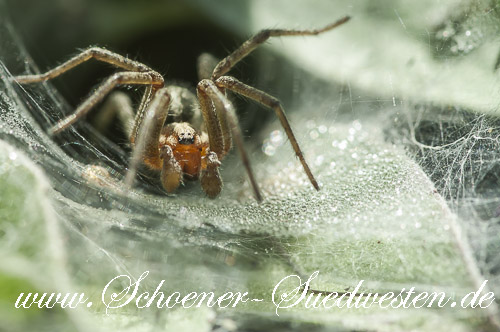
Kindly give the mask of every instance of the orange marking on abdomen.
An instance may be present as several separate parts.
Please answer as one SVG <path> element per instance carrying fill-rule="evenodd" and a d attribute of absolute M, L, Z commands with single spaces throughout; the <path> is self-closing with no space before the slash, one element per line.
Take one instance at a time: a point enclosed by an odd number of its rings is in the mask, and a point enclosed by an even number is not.
<path fill-rule="evenodd" d="M 184 174 L 189 176 L 192 180 L 197 179 L 200 171 L 201 163 L 201 153 L 200 149 L 193 144 L 188 145 L 178 144 L 173 151 L 174 157 L 178 162 Z"/>

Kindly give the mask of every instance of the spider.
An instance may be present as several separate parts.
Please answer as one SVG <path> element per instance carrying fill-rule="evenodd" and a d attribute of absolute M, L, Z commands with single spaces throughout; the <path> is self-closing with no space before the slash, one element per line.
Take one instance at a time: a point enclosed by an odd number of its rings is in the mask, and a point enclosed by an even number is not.
<path fill-rule="evenodd" d="M 129 99 L 111 94 L 109 106 L 102 108 L 116 111 L 124 123 L 133 148 L 129 167 L 124 182 L 131 187 L 141 160 L 149 168 L 160 171 L 161 182 L 165 190 L 170 193 L 175 191 L 184 180 L 200 180 L 202 188 L 209 198 L 215 198 L 221 191 L 223 184 L 219 171 L 221 161 L 228 153 L 234 143 L 238 149 L 257 201 L 261 201 L 262 197 L 250 164 L 249 158 L 244 148 L 242 135 L 233 106 L 225 94 L 227 90 L 251 99 L 274 111 L 280 121 L 283 128 L 313 187 L 319 191 L 319 187 L 302 153 L 279 100 L 264 92 L 241 82 L 234 77 L 226 75 L 238 62 L 271 37 L 316 35 L 331 30 L 348 21 L 350 17 L 346 16 L 320 29 L 303 30 L 273 29 L 262 30 L 246 41 L 242 45 L 219 62 L 207 55 L 201 56 L 199 60 L 200 80 L 196 88 L 197 97 L 187 89 L 177 86 L 165 86 L 163 76 L 146 65 L 100 47 L 91 47 L 58 66 L 41 74 L 16 76 L 15 80 L 21 84 L 40 82 L 52 79 L 91 59 L 111 64 L 123 70 L 112 75 L 78 106 L 74 113 L 64 118 L 49 129 L 50 135 L 55 135 L 67 129 L 85 115 L 118 85 L 142 85 L 146 87 L 135 117 Z M 202 126 L 195 124 L 196 114 L 201 112 Z M 182 120 L 186 108 L 191 108 L 190 117 Z"/>

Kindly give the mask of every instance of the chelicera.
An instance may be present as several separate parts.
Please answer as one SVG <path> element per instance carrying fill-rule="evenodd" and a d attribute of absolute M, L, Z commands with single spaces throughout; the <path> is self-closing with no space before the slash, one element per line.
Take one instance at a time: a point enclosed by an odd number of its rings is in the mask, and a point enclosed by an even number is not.
<path fill-rule="evenodd" d="M 128 172 L 125 179 L 126 184 L 132 185 L 140 161 L 150 168 L 161 172 L 161 182 L 166 192 L 174 192 L 184 180 L 200 180 L 202 188 L 209 198 L 215 198 L 221 191 L 223 184 L 219 171 L 221 161 L 229 152 L 233 144 L 237 147 L 257 200 L 261 201 L 262 197 L 243 144 L 243 140 L 233 105 L 225 94 L 227 90 L 253 100 L 274 111 L 279 119 L 282 126 L 313 187 L 319 191 L 319 187 L 305 159 L 288 121 L 284 111 L 278 99 L 260 90 L 245 84 L 233 77 L 226 75 L 238 62 L 271 37 L 316 35 L 331 30 L 348 21 L 350 17 L 344 17 L 320 29 L 306 30 L 272 29 L 263 30 L 249 39 L 233 52 L 219 62 L 207 55 L 201 56 L 199 60 L 200 81 L 196 87 L 197 97 L 186 88 L 170 85 L 166 86 L 162 75 L 145 65 L 103 48 L 91 47 L 60 65 L 42 74 L 16 76 L 16 81 L 23 84 L 47 81 L 91 59 L 108 63 L 125 70 L 114 74 L 103 83 L 70 115 L 60 121 L 48 130 L 50 134 L 55 135 L 68 128 L 85 115 L 97 104 L 101 102 L 116 87 L 122 85 L 142 85 L 146 87 L 142 100 L 134 116 L 129 98 L 116 93 L 110 96 L 107 107 L 103 107 L 101 112 L 117 112 L 125 125 L 133 150 Z M 192 114 L 186 118 L 185 113 Z"/>

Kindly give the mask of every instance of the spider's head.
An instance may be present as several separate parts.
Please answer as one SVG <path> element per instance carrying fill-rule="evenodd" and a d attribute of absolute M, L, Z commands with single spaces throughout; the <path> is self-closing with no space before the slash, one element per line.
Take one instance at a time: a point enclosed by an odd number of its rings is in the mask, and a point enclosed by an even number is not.
<path fill-rule="evenodd" d="M 197 135 L 196 131 L 189 123 L 183 122 L 181 123 L 176 123 L 174 124 L 173 133 L 176 137 L 178 141 L 179 144 L 186 145 L 190 145 L 195 143 L 195 139 Z"/>

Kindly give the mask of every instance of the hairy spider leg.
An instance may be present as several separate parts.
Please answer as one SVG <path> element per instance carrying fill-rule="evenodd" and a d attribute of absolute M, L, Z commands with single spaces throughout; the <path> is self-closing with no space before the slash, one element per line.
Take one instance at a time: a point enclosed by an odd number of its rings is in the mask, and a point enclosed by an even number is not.
<path fill-rule="evenodd" d="M 40 82 L 55 78 L 77 66 L 91 59 L 95 59 L 99 61 L 111 64 L 127 71 L 114 74 L 98 87 L 96 91 L 76 109 L 74 113 L 68 116 L 49 129 L 49 134 L 56 134 L 68 128 L 85 115 L 114 88 L 119 85 L 147 85 L 138 114 L 145 109 L 153 97 L 156 90 L 164 86 L 164 82 L 163 77 L 158 73 L 142 63 L 129 59 L 123 56 L 105 49 L 97 47 L 91 47 L 60 65 L 42 74 L 28 75 L 21 75 L 14 78 L 17 82 L 23 84 Z"/>
<path fill-rule="evenodd" d="M 350 20 L 350 16 L 345 16 L 333 23 L 329 24 L 322 28 L 318 29 L 301 30 L 281 29 L 268 29 L 262 30 L 242 44 L 241 46 L 219 62 L 213 70 L 211 78 L 214 82 L 218 78 L 224 75 L 229 71 L 241 60 L 266 41 L 271 37 L 290 36 L 299 36 L 316 35 L 333 29 L 345 23 Z"/>
<path fill-rule="evenodd" d="M 219 87 L 226 88 L 238 94 L 251 99 L 271 109 L 275 112 L 291 143 L 296 155 L 299 159 L 310 181 L 316 190 L 320 189 L 318 184 L 313 175 L 307 163 L 295 137 L 282 106 L 278 99 L 262 91 L 238 81 L 236 78 L 228 76 L 222 76 L 214 82 Z"/>
<path fill-rule="evenodd" d="M 158 90 L 149 106 L 146 109 L 139 128 L 129 166 L 125 179 L 126 186 L 132 186 L 139 165 L 142 161 L 148 166 L 153 169 L 161 170 L 161 175 L 162 183 L 167 191 L 176 189 L 181 181 L 182 175 L 182 171 L 172 154 L 164 150 L 160 152 L 159 146 L 160 136 L 162 130 L 167 116 L 171 98 L 168 87 Z"/>
<path fill-rule="evenodd" d="M 306 161 L 290 126 L 280 102 L 275 98 L 264 92 L 244 84 L 231 77 L 223 78 L 222 80 L 218 80 L 222 76 L 228 72 L 241 60 L 248 55 L 260 45 L 266 41 L 271 37 L 288 36 L 297 36 L 316 35 L 333 29 L 347 22 L 351 17 L 346 16 L 320 29 L 302 30 L 278 29 L 267 29 L 261 31 L 246 41 L 241 46 L 219 62 L 215 67 L 211 76 L 211 80 L 216 83 L 216 86 L 223 89 L 227 88 L 233 91 L 256 101 L 274 110 L 283 126 L 295 152 L 301 163 L 311 183 L 317 191 L 320 189 Z M 250 175 L 249 169 L 250 167 L 249 163 L 244 161 L 244 165 L 248 165 L 247 171 Z M 257 196 L 258 188 L 252 184 Z"/>
<path fill-rule="evenodd" d="M 247 153 L 244 147 L 243 138 L 234 109 L 231 102 L 227 98 L 211 80 L 205 79 L 199 82 L 197 87 L 200 98 L 201 99 L 207 100 L 207 98 L 213 102 L 213 106 L 210 111 L 204 110 L 203 114 L 208 118 L 204 121 L 212 122 L 216 121 L 210 118 L 217 116 L 215 109 L 222 110 L 221 117 L 225 117 L 233 139 L 238 150 L 244 166 L 246 170 L 257 201 L 262 201 L 262 196 L 253 172 L 250 163 Z M 212 142 L 211 137 L 217 136 L 209 134 L 210 150 L 217 153 L 217 157 L 221 152 L 221 158 L 225 156 L 223 144 L 217 138 L 214 142 L 216 151 L 212 150 Z M 207 106 L 205 103 L 200 102 L 202 109 Z M 220 187 L 222 187 L 222 180 L 220 183 Z"/>

